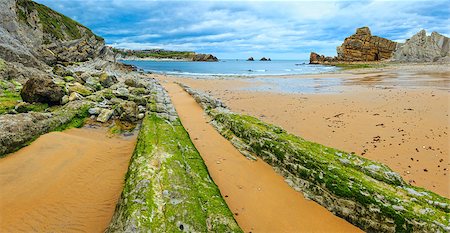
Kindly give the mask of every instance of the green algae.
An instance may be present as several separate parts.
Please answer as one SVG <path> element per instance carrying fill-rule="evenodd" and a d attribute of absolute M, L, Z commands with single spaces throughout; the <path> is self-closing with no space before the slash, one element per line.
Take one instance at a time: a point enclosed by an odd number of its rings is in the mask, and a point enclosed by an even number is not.
<path fill-rule="evenodd" d="M 299 188 L 312 198 L 342 217 L 365 230 L 388 231 L 386 227 L 377 229 L 368 226 L 369 220 L 363 220 L 365 214 L 373 217 L 372 221 L 393 221 L 392 225 L 396 232 L 431 231 L 445 232 L 449 228 L 450 214 L 450 200 L 427 190 L 409 185 L 397 174 L 384 164 L 372 161 L 356 155 L 308 141 L 291 134 L 276 126 L 265 123 L 256 118 L 224 111 L 208 110 L 213 119 L 213 123 L 223 136 L 229 139 L 236 137 L 243 141 L 251 152 L 271 165 L 281 170 L 283 176 L 292 179 L 290 185 Z M 321 198 L 315 196 L 324 194 L 322 189 L 336 197 L 354 202 L 359 206 L 372 210 L 372 214 L 353 212 L 353 217 L 337 210 Z M 309 187 L 303 187 L 294 181 L 296 178 L 307 182 Z"/>
<path fill-rule="evenodd" d="M 210 177 L 203 161 L 180 122 L 170 122 L 159 117 L 154 112 L 144 118 L 135 150 L 133 154 L 127 174 L 124 189 L 108 232 L 138 231 L 143 232 L 242 232 L 233 217 L 231 212 L 222 198 L 218 189 Z"/>
<path fill-rule="evenodd" d="M 18 92 L 6 90 L 2 92 L 0 92 L 0 114 L 4 114 L 8 112 L 10 110 L 14 109 L 15 105 L 17 105 L 20 100 L 21 102 L 21 97 L 19 92 Z"/>

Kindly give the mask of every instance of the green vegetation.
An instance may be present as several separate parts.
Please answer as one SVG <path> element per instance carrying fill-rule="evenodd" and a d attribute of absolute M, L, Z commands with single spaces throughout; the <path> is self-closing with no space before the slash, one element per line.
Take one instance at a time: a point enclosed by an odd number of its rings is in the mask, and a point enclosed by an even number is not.
<path fill-rule="evenodd" d="M 6 71 L 6 64 L 4 60 L 0 58 L 0 72 L 4 71 L 5 69 Z"/>
<path fill-rule="evenodd" d="M 19 92 L 18 92 L 6 90 L 2 92 L 0 92 L 0 114 L 2 114 L 6 113 L 10 110 L 14 109 L 15 105 L 18 104 L 19 101 L 21 101 L 21 97 Z M 0 83 L 1 85 L 1 81 Z"/>
<path fill-rule="evenodd" d="M 159 117 L 153 113 L 144 118 L 134 153 L 131 160 L 125 183 L 124 189 L 108 232 L 126 232 L 130 231 L 155 232 L 242 232 L 232 216 L 217 187 L 211 179 L 203 161 L 183 127 L 178 120 L 172 123 Z"/>
<path fill-rule="evenodd" d="M 291 134 L 276 126 L 264 123 L 256 118 L 212 109 L 208 112 L 213 116 L 213 123 L 223 136 L 233 141 L 240 140 L 249 152 L 256 155 L 279 170 L 287 179 L 291 185 L 302 190 L 308 197 L 318 202 L 362 229 L 370 231 L 381 231 L 394 230 L 398 232 L 426 231 L 430 232 L 447 231 L 450 224 L 450 200 L 427 190 L 406 184 L 400 176 L 385 165 L 359 156 L 311 142 Z M 356 204 L 353 208 L 347 209 L 350 201 Z"/>
<path fill-rule="evenodd" d="M 179 51 L 157 50 L 125 50 L 117 49 L 113 48 L 113 51 L 126 57 L 131 56 L 135 56 L 139 58 L 147 58 L 168 59 L 191 59 L 195 54 L 195 52 L 187 51 Z"/>
<path fill-rule="evenodd" d="M 379 68 L 387 66 L 386 64 L 376 63 L 336 63 L 338 64 L 334 64 L 334 66 L 339 67 L 345 70 L 357 69 L 374 68 Z"/>
<path fill-rule="evenodd" d="M 19 20 L 25 23 L 29 24 L 27 20 L 31 12 L 36 10 L 45 35 L 44 36 L 44 43 L 50 43 L 52 38 L 54 39 L 65 40 L 80 39 L 85 33 L 89 36 L 95 36 L 98 40 L 103 41 L 104 39 L 96 35 L 89 29 L 68 17 L 56 12 L 49 8 L 41 4 L 34 2 L 30 0 L 18 0 L 16 3 L 18 8 L 17 13 Z"/>
<path fill-rule="evenodd" d="M 84 121 L 88 115 L 88 110 L 92 104 L 91 102 L 74 101 L 62 106 L 58 106 L 52 107 L 52 113 L 50 117 L 48 113 L 42 113 L 23 115 L 24 114 L 12 115 L 4 115 L 0 117 L 4 117 L 5 120 L 13 118 L 17 118 L 17 120 L 20 124 L 16 125 L 15 132 L 2 132 L 3 137 L 0 141 L 0 157 L 1 157 L 18 150 L 23 147 L 28 145 L 41 135 L 53 131 L 61 131 L 69 128 L 80 127 L 84 124 Z"/>
<path fill-rule="evenodd" d="M 72 128 L 79 128 L 83 126 L 85 122 L 86 119 L 89 115 L 88 111 L 91 106 L 90 104 L 84 104 L 74 112 L 70 114 L 72 114 L 72 115 L 70 119 L 64 123 L 58 122 L 56 122 L 56 127 L 51 130 L 52 131 L 61 131 Z M 64 112 L 58 112 L 55 114 L 60 114 L 61 116 L 65 114 Z"/>

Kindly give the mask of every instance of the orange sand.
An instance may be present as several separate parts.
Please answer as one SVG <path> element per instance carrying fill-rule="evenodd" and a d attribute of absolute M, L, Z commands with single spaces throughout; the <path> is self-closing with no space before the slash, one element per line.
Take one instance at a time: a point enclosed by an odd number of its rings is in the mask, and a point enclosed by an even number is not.
<path fill-rule="evenodd" d="M 334 89 L 340 92 L 333 94 L 328 93 L 304 94 L 283 94 L 271 92 L 245 91 L 240 88 L 259 84 L 248 82 L 246 78 L 234 79 L 227 78 L 219 79 L 206 79 L 176 78 L 169 76 L 157 76 L 161 80 L 175 80 L 186 84 L 196 89 L 205 91 L 222 100 L 235 112 L 252 115 L 266 122 L 280 126 L 290 132 L 311 141 L 362 155 L 368 158 L 384 163 L 403 176 L 405 180 L 413 185 L 424 187 L 446 197 L 450 197 L 449 171 L 450 167 L 449 149 L 450 73 L 449 69 L 441 66 L 425 65 L 421 66 L 398 66 L 389 67 L 389 71 L 369 70 L 364 74 L 364 70 L 344 72 L 337 74 L 282 76 L 295 79 L 308 78 L 322 79 L 333 78 L 340 78 L 343 82 Z"/>
<path fill-rule="evenodd" d="M 2 232 L 103 232 L 109 223 L 114 211 L 119 196 L 122 190 L 124 177 L 135 143 L 135 138 L 123 139 L 116 137 L 108 138 L 105 129 L 72 129 L 62 132 L 53 132 L 40 137 L 30 145 L 0 160 L 0 228 Z"/>
<path fill-rule="evenodd" d="M 337 217 L 315 202 L 306 200 L 300 193 L 289 187 L 282 177 L 275 172 L 272 167 L 261 160 L 253 161 L 248 160 L 238 151 L 208 123 L 200 106 L 185 92 L 178 85 L 171 83 L 163 83 L 168 91 L 183 124 L 204 160 L 213 179 L 218 186 L 231 211 L 235 214 L 235 218 L 242 229 L 247 232 L 361 232 L 361 230 L 342 219 Z"/>

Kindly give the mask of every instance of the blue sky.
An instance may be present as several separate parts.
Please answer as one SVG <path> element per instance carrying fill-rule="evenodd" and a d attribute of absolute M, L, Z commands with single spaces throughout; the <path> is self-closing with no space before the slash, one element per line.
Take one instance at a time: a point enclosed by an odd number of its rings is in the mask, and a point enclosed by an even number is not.
<path fill-rule="evenodd" d="M 159 48 L 178 50 L 186 50 L 214 54 L 220 58 L 246 58 L 252 56 L 258 58 L 264 56 L 276 59 L 308 59 L 311 51 L 329 55 L 336 55 L 336 46 L 341 44 L 344 38 L 354 33 L 357 27 L 369 26 L 373 34 L 401 42 L 410 37 L 421 29 L 426 29 L 428 33 L 437 31 L 446 36 L 450 36 L 450 8 L 447 1 L 277 1 L 192 1 L 98 0 L 37 0 L 37 2 L 44 4 L 76 20 L 92 29 L 95 33 L 105 38 L 107 44 L 122 48 L 138 49 Z"/>

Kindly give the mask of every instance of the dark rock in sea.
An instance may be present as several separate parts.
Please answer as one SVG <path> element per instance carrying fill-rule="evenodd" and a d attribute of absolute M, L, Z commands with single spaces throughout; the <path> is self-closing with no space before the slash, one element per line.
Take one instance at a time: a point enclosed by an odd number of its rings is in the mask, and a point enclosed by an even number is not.
<path fill-rule="evenodd" d="M 262 61 L 270 61 L 270 58 L 263 57 L 259 60 Z"/>
<path fill-rule="evenodd" d="M 252 57 L 250 57 L 246 60 L 249 61 L 254 61 L 254 58 Z"/>
<path fill-rule="evenodd" d="M 51 79 L 41 78 L 30 78 L 25 84 L 22 89 L 20 94 L 23 100 L 30 103 L 38 102 L 42 103 L 46 103 L 51 105 L 55 105 L 60 104 L 62 98 L 65 94 L 63 88 L 55 84 Z"/>
<path fill-rule="evenodd" d="M 192 59 L 192 61 L 200 61 L 217 62 L 218 60 L 219 59 L 211 54 L 195 54 Z"/>

